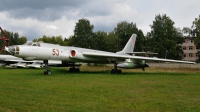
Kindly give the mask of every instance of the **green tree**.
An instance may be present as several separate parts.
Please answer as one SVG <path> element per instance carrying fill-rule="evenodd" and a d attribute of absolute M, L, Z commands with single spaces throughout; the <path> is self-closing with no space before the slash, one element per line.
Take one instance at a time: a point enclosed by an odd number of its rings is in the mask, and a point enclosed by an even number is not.
<path fill-rule="evenodd" d="M 135 46 L 134 51 L 137 52 L 145 51 L 146 53 L 145 47 L 144 49 L 145 45 L 144 42 L 145 44 L 145 37 L 142 31 L 142 30 L 139 29 L 137 33 L 137 36 Z"/>
<path fill-rule="evenodd" d="M 182 30 L 183 34 L 188 35 L 186 36 L 191 37 L 192 36 L 191 33 L 191 28 L 187 27 L 184 27 Z"/>
<path fill-rule="evenodd" d="M 73 43 L 74 45 L 73 41 L 74 43 L 73 38 L 74 40 L 74 35 L 70 36 L 67 40 L 69 46 L 74 46 Z"/>
<path fill-rule="evenodd" d="M 200 46 L 200 16 L 199 14 L 199 18 L 195 18 L 195 21 L 194 19 L 191 29 L 192 27 L 192 32 L 191 32 L 193 36 L 197 37 L 195 43 L 197 46 Z"/>
<path fill-rule="evenodd" d="M 106 51 L 113 52 L 117 52 L 121 50 L 119 46 L 119 41 L 120 43 L 119 39 L 120 40 L 118 36 L 113 32 L 111 32 L 107 35 L 109 36 L 105 36 L 107 37 L 104 39 L 106 50 Z"/>
<path fill-rule="evenodd" d="M 199 18 L 195 18 L 195 19 L 192 23 L 191 29 L 187 28 L 190 32 L 189 32 L 191 36 L 196 37 L 195 42 L 196 45 L 199 46 L 200 46 L 200 16 L 199 14 Z"/>
<path fill-rule="evenodd" d="M 153 21 L 153 25 L 149 25 L 151 26 L 151 32 L 146 36 L 148 36 L 148 40 L 146 40 L 150 42 L 147 42 L 149 50 L 153 51 L 158 53 L 158 57 L 162 58 L 177 59 L 182 59 L 183 52 L 180 45 L 182 44 L 184 40 L 183 41 L 183 36 L 180 30 L 174 27 L 174 25 L 175 23 L 170 19 L 171 18 L 165 15 L 167 14 L 161 15 L 160 14 L 155 17 L 155 21 Z"/>
<path fill-rule="evenodd" d="M 143 51 L 144 46 L 144 42 L 145 38 L 142 31 L 137 28 L 136 24 L 125 22 L 127 21 L 123 21 L 123 22 L 117 24 L 117 26 L 114 30 L 114 31 L 118 36 L 120 40 L 120 44 L 119 46 L 121 51 L 126 44 L 129 39 L 133 33 L 137 34 L 136 44 L 134 50 L 135 51 Z"/>
<path fill-rule="evenodd" d="M 13 40 L 12 40 L 14 44 L 18 44 L 17 45 L 19 44 L 18 40 L 19 38 L 19 34 L 18 33 L 14 33 L 13 36 Z"/>
<path fill-rule="evenodd" d="M 50 40 L 52 44 L 57 44 L 56 37 L 54 36 L 52 36 Z"/>
<path fill-rule="evenodd" d="M 69 46 L 69 39 L 65 38 L 64 39 L 63 46 Z"/>
<path fill-rule="evenodd" d="M 63 45 L 64 41 L 63 43 L 63 39 L 62 36 L 55 36 L 49 37 L 44 35 L 44 36 L 38 39 L 34 39 L 33 42 L 40 41 L 47 43 L 56 44 Z"/>
<path fill-rule="evenodd" d="M 21 44 L 19 45 L 23 44 L 27 42 L 27 38 L 23 36 L 18 39 L 18 44 Z"/>
<path fill-rule="evenodd" d="M 71 44 L 73 44 L 73 46 L 76 46 L 86 48 L 90 48 L 91 44 L 91 40 L 93 39 L 91 39 L 93 35 L 93 30 L 94 26 L 90 24 L 90 21 L 86 19 L 82 18 L 84 19 L 80 19 L 76 24 L 74 32 L 74 36 L 72 36 L 73 40 Z"/>
<path fill-rule="evenodd" d="M 6 34 L 10 41 L 10 45 L 14 45 L 23 44 L 27 41 L 26 37 L 23 37 L 19 38 L 19 35 L 16 31 L 15 33 L 5 30 L 4 29 L 5 34 Z M 0 48 L 3 47 L 4 43 L 3 41 L 0 41 Z M 0 32 L 0 35 L 1 37 L 4 36 L 2 32 Z M 4 54 L 5 54 L 4 50 L 3 53 Z"/>
<path fill-rule="evenodd" d="M 63 45 L 63 40 L 62 36 L 58 36 L 55 38 L 56 42 L 55 44 Z"/>
<path fill-rule="evenodd" d="M 19 35 L 16 31 L 15 33 L 8 31 L 4 30 L 5 34 L 7 35 L 10 40 L 10 45 L 16 45 L 20 43 L 18 43 Z M 3 36 L 2 32 L 1 31 L 1 36 Z"/>
<path fill-rule="evenodd" d="M 91 47 L 93 49 L 106 51 L 106 48 L 105 41 L 104 41 L 107 36 L 107 33 L 103 31 L 97 31 L 99 32 L 95 32 L 92 39 L 92 43 L 93 43 Z"/>
<path fill-rule="evenodd" d="M 45 35 L 43 37 L 38 39 L 38 41 L 42 41 L 46 43 L 51 43 L 51 38 Z"/>

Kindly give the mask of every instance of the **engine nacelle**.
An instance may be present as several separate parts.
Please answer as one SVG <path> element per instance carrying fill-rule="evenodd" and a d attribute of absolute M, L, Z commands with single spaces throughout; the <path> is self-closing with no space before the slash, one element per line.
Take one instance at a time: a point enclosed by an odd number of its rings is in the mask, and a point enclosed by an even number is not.
<path fill-rule="evenodd" d="M 83 62 L 87 62 L 88 64 L 88 62 L 92 63 L 97 62 L 102 62 L 99 58 L 88 56 L 83 55 L 82 51 L 72 50 L 70 50 L 69 53 L 69 57 L 71 60 L 72 61 Z M 105 61 L 104 59 L 103 61 Z"/>
<path fill-rule="evenodd" d="M 117 67 L 128 69 L 141 68 L 144 70 L 145 67 L 150 67 L 144 62 L 146 61 L 142 61 L 142 63 L 126 62 L 124 62 L 117 65 Z"/>

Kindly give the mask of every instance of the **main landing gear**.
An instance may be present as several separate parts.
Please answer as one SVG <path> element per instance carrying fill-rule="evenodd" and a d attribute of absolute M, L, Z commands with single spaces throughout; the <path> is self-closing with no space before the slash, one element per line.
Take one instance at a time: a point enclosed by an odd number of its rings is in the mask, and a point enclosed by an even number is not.
<path fill-rule="evenodd" d="M 118 74 L 122 73 L 122 71 L 117 69 L 117 62 L 115 61 L 113 62 L 114 66 L 114 69 L 111 70 L 111 74 Z"/>
<path fill-rule="evenodd" d="M 48 60 L 44 60 L 45 67 L 44 74 L 45 75 L 51 75 L 52 74 L 51 70 L 49 70 L 48 64 Z"/>
<path fill-rule="evenodd" d="M 69 68 L 69 72 L 80 72 L 80 68 L 75 68 L 75 65 L 74 62 L 71 68 Z"/>

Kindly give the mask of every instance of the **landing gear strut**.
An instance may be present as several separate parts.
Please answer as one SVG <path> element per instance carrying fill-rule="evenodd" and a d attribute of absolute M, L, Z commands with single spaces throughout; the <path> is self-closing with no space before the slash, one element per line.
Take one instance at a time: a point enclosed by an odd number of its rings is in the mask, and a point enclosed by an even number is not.
<path fill-rule="evenodd" d="M 52 74 L 51 70 L 49 70 L 48 64 L 48 60 L 44 60 L 45 67 L 44 74 L 45 75 L 51 75 Z"/>
<path fill-rule="evenodd" d="M 116 61 L 112 62 L 114 63 L 114 69 L 111 70 L 111 74 L 118 74 L 122 73 L 122 71 L 117 69 L 117 62 Z"/>
<path fill-rule="evenodd" d="M 69 68 L 69 72 L 79 72 L 81 70 L 79 68 L 75 68 L 75 65 L 74 62 L 71 68 Z"/>

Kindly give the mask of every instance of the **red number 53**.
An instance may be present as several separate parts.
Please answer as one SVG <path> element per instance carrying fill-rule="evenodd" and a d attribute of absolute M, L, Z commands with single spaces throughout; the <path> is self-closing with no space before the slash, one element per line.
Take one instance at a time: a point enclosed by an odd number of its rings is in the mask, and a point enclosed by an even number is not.
<path fill-rule="evenodd" d="M 59 55 L 59 50 L 57 49 L 52 49 L 52 55 L 60 56 Z"/>

